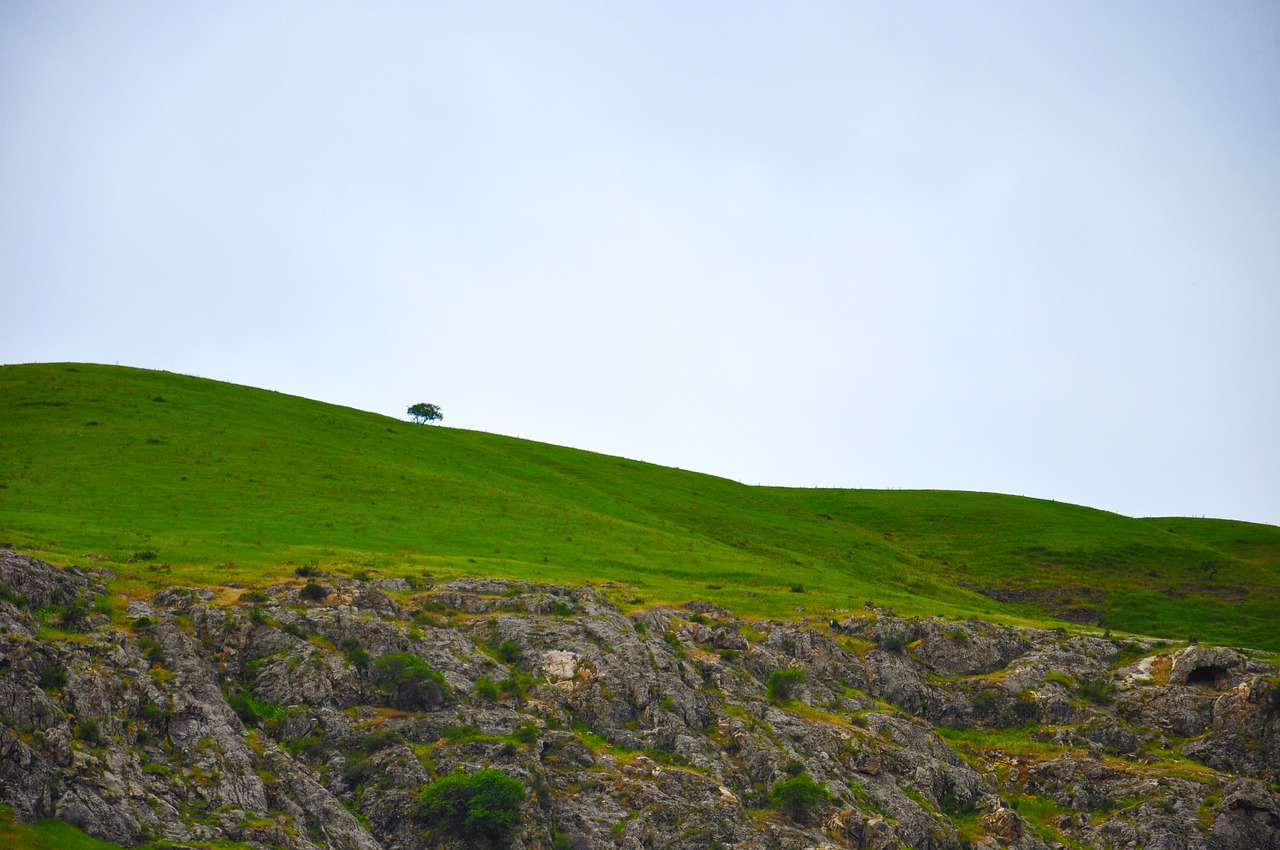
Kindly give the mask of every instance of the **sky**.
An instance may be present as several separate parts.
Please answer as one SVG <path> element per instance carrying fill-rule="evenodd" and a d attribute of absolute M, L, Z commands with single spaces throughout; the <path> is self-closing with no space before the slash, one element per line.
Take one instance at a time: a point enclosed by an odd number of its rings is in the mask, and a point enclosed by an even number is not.
<path fill-rule="evenodd" d="M 82 361 L 153 368 L 261 387 L 403 418 L 413 402 L 440 405 L 446 426 L 491 431 L 770 485 L 978 490 L 1041 497 L 1139 516 L 1210 516 L 1280 524 L 1280 2 L 1250 2 L 664 2 L 100 2 L 93 0 L 0 1 L 0 363 Z"/>

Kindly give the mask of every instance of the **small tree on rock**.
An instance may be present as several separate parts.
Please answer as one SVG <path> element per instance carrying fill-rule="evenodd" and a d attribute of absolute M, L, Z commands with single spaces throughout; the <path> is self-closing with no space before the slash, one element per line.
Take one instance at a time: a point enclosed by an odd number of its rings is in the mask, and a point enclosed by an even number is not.
<path fill-rule="evenodd" d="M 375 681 L 384 692 L 390 694 L 395 707 L 407 710 L 430 710 L 444 702 L 448 694 L 448 687 L 441 673 L 433 669 L 422 659 L 408 653 L 394 653 L 377 658 L 373 663 L 373 676 Z"/>
<path fill-rule="evenodd" d="M 441 410 L 437 405 L 426 403 L 418 403 L 411 406 L 407 409 L 407 413 L 412 417 L 415 422 L 420 424 L 435 421 L 443 421 L 443 415 Z"/>
<path fill-rule="evenodd" d="M 805 682 L 805 674 L 803 670 L 796 668 L 785 668 L 771 673 L 766 685 L 767 695 L 771 702 L 780 703 L 788 703 L 798 695 Z"/>
<path fill-rule="evenodd" d="M 526 795 L 524 784 L 496 769 L 486 769 L 473 774 L 455 773 L 444 776 L 424 789 L 412 814 L 415 819 L 433 825 L 434 829 L 450 833 L 474 846 L 476 840 L 487 842 L 491 846 L 503 846 L 519 819 L 519 812 Z"/>
<path fill-rule="evenodd" d="M 830 798 L 830 794 L 825 787 L 819 784 L 806 775 L 802 773 L 789 779 L 782 780 L 774 784 L 769 793 L 770 802 L 780 810 L 785 812 L 797 821 L 804 821 L 811 814 L 815 812 Z"/>

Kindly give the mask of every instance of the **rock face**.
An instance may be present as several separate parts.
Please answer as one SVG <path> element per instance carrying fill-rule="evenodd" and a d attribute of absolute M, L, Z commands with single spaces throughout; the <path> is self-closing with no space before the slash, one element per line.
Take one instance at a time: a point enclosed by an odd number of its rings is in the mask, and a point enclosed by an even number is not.
<path fill-rule="evenodd" d="M 998 848 L 1280 848 L 1280 670 L 1230 649 L 1159 644 L 937 619 L 904 619 L 879 609 L 819 622 L 738 622 L 728 611 L 700 602 L 624 616 L 596 591 L 475 578 L 428 585 L 317 576 L 325 595 L 300 595 L 301 581 L 219 603 L 208 590 L 170 588 L 114 614 L 99 600 L 108 576 L 57 568 L 17 553 L 0 554 L 0 796 L 24 822 L 56 816 L 115 843 L 244 841 L 255 847 L 407 850 L 484 846 L 420 815 L 421 789 L 449 774 L 495 768 L 524 784 L 518 819 L 499 844 L 531 850 L 558 848 Z M 799 775 L 826 789 L 808 805 L 790 806 L 770 790 Z M 769 701 L 770 680 L 785 669 L 796 687 L 788 701 Z"/>

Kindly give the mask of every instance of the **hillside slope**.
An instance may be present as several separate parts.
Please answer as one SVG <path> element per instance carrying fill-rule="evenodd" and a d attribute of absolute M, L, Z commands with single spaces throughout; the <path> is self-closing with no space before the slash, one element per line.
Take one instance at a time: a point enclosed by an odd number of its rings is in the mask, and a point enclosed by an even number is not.
<path fill-rule="evenodd" d="M 0 367 L 0 542 L 62 564 L 111 563 L 117 592 L 136 595 L 175 583 L 260 582 L 289 575 L 297 565 L 373 575 L 487 575 L 538 581 L 611 583 L 610 598 L 625 608 L 701 597 L 744 616 L 824 615 L 872 603 L 914 613 L 1045 623 L 1046 616 L 1183 640 L 1189 638 L 1280 651 L 1280 528 L 1211 520 L 1142 520 L 1054 502 L 982 493 L 756 488 L 706 475 L 485 433 L 414 424 L 305 399 L 170 373 L 84 364 L 36 364 Z"/>

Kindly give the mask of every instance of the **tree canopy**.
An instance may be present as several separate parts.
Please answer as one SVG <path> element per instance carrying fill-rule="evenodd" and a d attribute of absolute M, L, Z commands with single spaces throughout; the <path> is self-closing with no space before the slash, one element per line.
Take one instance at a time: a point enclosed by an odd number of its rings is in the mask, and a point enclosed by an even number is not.
<path fill-rule="evenodd" d="M 802 821 L 819 808 L 830 798 L 830 794 L 825 787 L 817 783 L 805 774 L 801 774 L 775 783 L 769 793 L 769 799 L 774 806 L 790 815 L 794 820 Z"/>
<path fill-rule="evenodd" d="M 456 772 L 445 776 L 423 789 L 413 815 L 416 819 L 430 823 L 463 839 L 484 838 L 493 844 L 502 845 L 519 818 L 520 807 L 525 797 L 525 788 L 521 782 L 496 769 L 485 769 L 471 775 Z"/>
<path fill-rule="evenodd" d="M 431 709 L 444 701 L 448 694 L 448 687 L 441 673 L 431 668 L 425 661 L 409 653 L 393 653 L 377 658 L 373 663 L 373 679 L 383 691 L 390 694 L 396 707 L 408 710 Z"/>
<path fill-rule="evenodd" d="M 411 416 L 416 423 L 422 423 L 443 420 L 443 415 L 441 410 L 437 405 L 426 403 L 418 403 L 411 406 L 407 409 L 407 413 Z"/>

